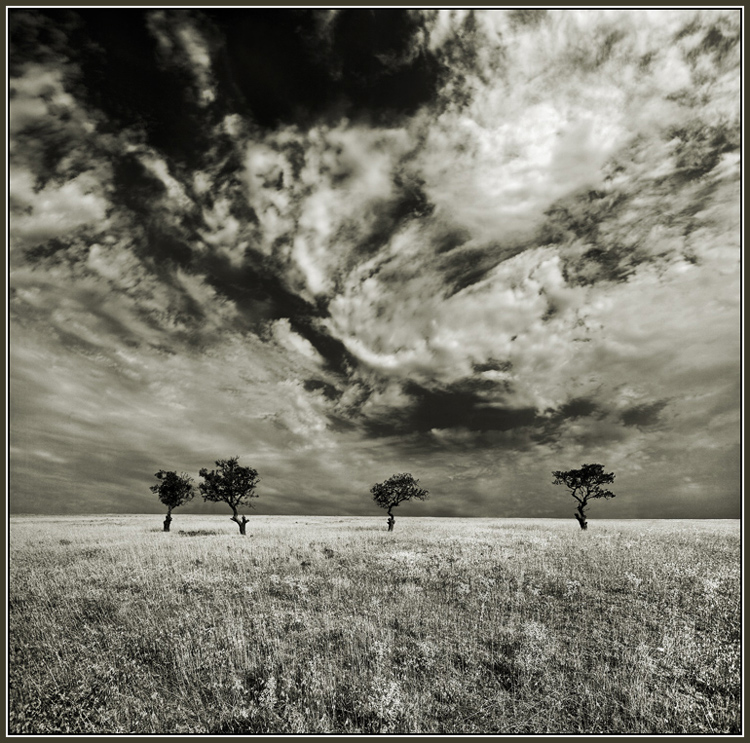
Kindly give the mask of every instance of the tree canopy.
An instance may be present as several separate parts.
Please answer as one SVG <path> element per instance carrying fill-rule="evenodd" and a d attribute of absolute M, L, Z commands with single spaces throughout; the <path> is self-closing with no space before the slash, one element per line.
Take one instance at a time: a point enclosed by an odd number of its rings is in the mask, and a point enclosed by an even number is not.
<path fill-rule="evenodd" d="M 151 491 L 158 495 L 160 501 L 168 507 L 169 512 L 185 503 L 194 497 L 195 493 L 193 486 L 193 479 L 186 473 L 178 473 L 174 471 L 167 471 L 161 470 L 154 475 L 161 482 L 150 487 Z"/>
<path fill-rule="evenodd" d="M 199 473 L 205 482 L 199 483 L 199 488 L 205 501 L 227 503 L 233 511 L 232 519 L 240 525 L 240 533 L 245 534 L 246 517 L 239 518 L 238 509 L 243 506 L 254 507 L 250 499 L 259 497 L 255 490 L 260 479 L 257 471 L 253 468 L 239 465 L 237 456 L 226 459 L 220 459 L 215 462 L 217 469 L 209 471 L 203 467 Z"/>
<path fill-rule="evenodd" d="M 555 479 L 553 484 L 563 484 L 570 489 L 574 498 L 585 505 L 589 499 L 604 498 L 612 498 L 616 495 L 608 490 L 603 489 L 601 485 L 610 484 L 616 479 L 614 473 L 605 473 L 603 465 L 599 464 L 585 464 L 579 469 L 574 469 L 567 471 L 552 471 Z"/>
<path fill-rule="evenodd" d="M 567 471 L 553 471 L 554 480 L 553 485 L 563 484 L 570 490 L 571 494 L 578 503 L 576 518 L 582 529 L 588 528 L 584 510 L 589 500 L 602 498 L 607 499 L 615 497 L 614 493 L 601 487 L 613 482 L 615 478 L 614 473 L 605 473 L 602 464 L 585 464 L 579 469 L 574 469 Z"/>
<path fill-rule="evenodd" d="M 384 482 L 375 484 L 371 489 L 374 501 L 381 507 L 387 509 L 389 515 L 388 530 L 392 532 L 395 519 L 391 510 L 402 502 L 414 499 L 426 500 L 428 491 L 417 486 L 419 481 L 414 479 L 410 473 L 401 473 L 394 475 Z"/>
<path fill-rule="evenodd" d="M 415 480 L 410 473 L 401 473 L 394 475 L 384 482 L 375 484 L 371 489 L 375 502 L 383 508 L 389 509 L 396 506 L 400 503 L 414 499 L 426 500 L 428 491 L 418 486 L 419 480 Z"/>

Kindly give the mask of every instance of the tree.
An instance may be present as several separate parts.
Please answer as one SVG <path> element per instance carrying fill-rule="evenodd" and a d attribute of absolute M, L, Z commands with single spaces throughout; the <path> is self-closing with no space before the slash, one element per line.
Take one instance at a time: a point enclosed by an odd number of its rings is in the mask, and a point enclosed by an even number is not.
<path fill-rule="evenodd" d="M 584 464 L 581 469 L 566 471 L 553 471 L 554 480 L 553 485 L 563 484 L 570 490 L 572 495 L 578 503 L 577 511 L 574 515 L 583 531 L 588 527 L 584 510 L 589 500 L 602 498 L 607 499 L 615 497 L 615 494 L 602 488 L 602 486 L 613 482 L 615 478 L 614 473 L 605 473 L 603 465 L 599 464 Z"/>
<path fill-rule="evenodd" d="M 252 468 L 240 466 L 237 457 L 215 461 L 218 470 L 209 471 L 203 467 L 198 474 L 206 481 L 199 484 L 199 488 L 205 501 L 218 502 L 224 502 L 229 505 L 233 513 L 231 520 L 235 521 L 239 527 L 240 534 L 246 534 L 246 524 L 248 520 L 245 515 L 239 516 L 238 509 L 242 506 L 254 507 L 249 499 L 259 497 L 255 490 L 260 479 L 256 470 Z"/>
<path fill-rule="evenodd" d="M 160 484 L 150 486 L 150 490 L 159 496 L 160 501 L 168 508 L 167 516 L 163 523 L 163 531 L 169 532 L 172 519 L 171 514 L 172 510 L 182 505 L 194 497 L 193 479 L 185 473 L 178 474 L 174 471 L 167 471 L 161 470 L 155 473 L 155 477 L 160 480 Z"/>
<path fill-rule="evenodd" d="M 375 484 L 371 489 L 375 502 L 381 507 L 387 509 L 389 515 L 388 522 L 388 532 L 393 531 L 395 520 L 392 509 L 402 502 L 415 499 L 426 500 L 429 491 L 418 487 L 418 482 L 408 472 L 394 475 L 384 482 Z"/>

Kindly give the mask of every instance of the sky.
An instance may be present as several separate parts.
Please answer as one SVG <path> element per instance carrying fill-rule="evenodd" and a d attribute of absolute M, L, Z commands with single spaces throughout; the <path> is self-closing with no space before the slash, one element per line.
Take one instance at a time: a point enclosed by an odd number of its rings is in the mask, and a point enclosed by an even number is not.
<path fill-rule="evenodd" d="M 11 513 L 158 513 L 164 509 L 149 488 L 161 468 L 191 474 L 233 455 L 259 472 L 257 514 L 379 515 L 369 488 L 396 473 L 411 472 L 430 498 L 400 505 L 398 516 L 571 517 L 576 504 L 551 473 L 597 462 L 616 475 L 613 500 L 591 502 L 589 518 L 739 518 L 741 511 L 740 10 L 189 9 L 15 9 L 8 10 L 8 104 L 9 508 Z M 197 498 L 174 514 L 230 512 Z"/>

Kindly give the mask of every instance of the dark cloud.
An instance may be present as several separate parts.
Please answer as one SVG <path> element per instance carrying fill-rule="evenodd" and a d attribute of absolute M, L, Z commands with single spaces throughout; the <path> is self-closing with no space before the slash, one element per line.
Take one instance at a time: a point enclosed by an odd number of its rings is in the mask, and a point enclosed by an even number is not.
<path fill-rule="evenodd" d="M 340 375 L 344 378 L 348 378 L 351 372 L 359 366 L 356 358 L 339 339 L 323 329 L 320 323 L 316 321 L 317 317 L 315 312 L 306 313 L 290 313 L 290 324 L 293 329 L 312 344 L 315 349 L 325 360 L 330 370 Z"/>
<path fill-rule="evenodd" d="M 148 170 L 137 156 L 133 154 L 126 154 L 115 161 L 113 171 L 114 200 L 133 212 L 140 218 L 152 214 L 158 206 L 158 202 L 166 195 L 167 189 L 163 181 Z"/>
<path fill-rule="evenodd" d="M 285 287 L 278 274 L 265 265 L 262 256 L 255 255 L 249 248 L 242 265 L 238 266 L 232 263 L 227 257 L 217 253 L 209 253 L 196 258 L 194 267 L 219 294 L 231 300 L 239 310 L 241 318 L 247 323 L 247 327 L 258 332 L 267 321 L 287 317 L 294 318 L 317 314 L 316 308 Z"/>
<path fill-rule="evenodd" d="M 260 126 L 268 128 L 291 122 L 309 124 L 316 120 L 343 116 L 380 120 L 411 113 L 434 97 L 437 80 L 437 62 L 422 49 L 414 49 L 418 23 L 408 11 L 393 9 L 379 10 L 355 9 L 338 11 L 332 19 L 326 21 L 327 11 L 300 9 L 259 9 L 250 13 L 240 10 L 223 9 L 203 12 L 221 32 L 224 40 L 218 52 L 217 77 L 226 97 L 237 110 L 249 113 Z"/>
<path fill-rule="evenodd" d="M 325 381 L 314 379 L 308 379 L 304 381 L 304 386 L 307 391 L 315 391 L 319 390 L 330 400 L 335 400 L 340 397 L 340 393 L 335 386 Z"/>
<path fill-rule="evenodd" d="M 477 432 L 492 431 L 504 431 L 531 426 L 535 421 L 537 411 L 533 408 L 515 409 L 494 405 L 481 395 L 477 394 L 478 389 L 496 387 L 491 383 L 478 381 L 451 386 L 447 389 L 427 389 L 413 382 L 406 383 L 403 391 L 411 398 L 408 407 L 393 410 L 388 418 L 369 420 L 364 424 L 373 433 L 380 436 L 388 436 L 418 432 L 422 433 L 437 429 L 464 429 Z"/>
<path fill-rule="evenodd" d="M 570 399 L 556 409 L 547 409 L 545 417 L 539 417 L 537 426 L 531 434 L 531 438 L 538 443 L 560 449 L 564 444 L 573 442 L 589 444 L 594 439 L 618 440 L 623 437 L 618 423 L 613 426 L 606 423 L 609 414 L 596 399 L 582 397 Z M 572 433 L 569 427 L 571 423 L 584 425 Z M 596 424 L 605 420 L 604 427 Z"/>
<path fill-rule="evenodd" d="M 586 188 L 566 196 L 553 204 L 545 212 L 546 219 L 540 231 L 540 241 L 560 243 L 573 239 L 579 239 L 588 242 L 596 242 L 601 223 L 605 220 L 614 218 L 625 205 L 625 195 L 615 190 L 606 191 Z"/>
<path fill-rule="evenodd" d="M 568 62 L 571 66 L 591 72 L 610 61 L 616 50 L 617 44 L 626 37 L 626 33 L 620 29 L 613 29 L 600 38 L 582 38 L 571 50 Z"/>
<path fill-rule="evenodd" d="M 375 113 L 376 119 L 394 114 L 410 114 L 434 98 L 438 79 L 438 64 L 436 59 L 423 48 L 415 48 L 415 35 L 421 25 L 416 16 L 402 9 L 371 10 L 357 9 L 346 9 L 337 13 L 333 25 L 331 47 L 339 65 L 338 69 L 345 94 L 352 101 L 354 116 L 361 110 Z"/>
<path fill-rule="evenodd" d="M 690 180 L 703 177 L 715 168 L 724 153 L 740 150 L 740 141 L 736 129 L 725 123 L 714 125 L 708 125 L 698 120 L 691 120 L 684 125 L 670 128 L 667 134 L 668 140 L 676 140 L 677 144 L 674 150 L 676 170 L 672 178 Z"/>
<path fill-rule="evenodd" d="M 26 255 L 27 259 L 34 263 L 42 261 L 50 261 L 53 263 L 58 263 L 70 246 L 69 242 L 61 240 L 57 238 L 52 238 L 27 250 Z"/>
<path fill-rule="evenodd" d="M 542 9 L 514 9 L 509 11 L 509 18 L 512 24 L 516 25 L 533 27 L 537 26 L 544 20 L 549 11 Z"/>
<path fill-rule="evenodd" d="M 615 248 L 607 249 L 596 247 L 591 247 L 582 255 L 580 260 L 566 265 L 566 279 L 581 284 L 587 284 L 599 281 L 613 281 L 617 282 L 626 281 L 628 277 L 634 273 L 637 260 L 633 260 L 628 250 L 623 256 L 623 251 Z"/>
<path fill-rule="evenodd" d="M 224 40 L 217 52 L 216 73 L 219 87 L 230 108 L 249 115 L 262 127 L 272 127 L 284 121 L 293 120 L 311 110 L 318 111 L 327 109 L 333 102 L 326 87 L 327 77 L 324 61 L 316 57 L 313 50 L 309 50 L 314 20 L 312 11 L 260 9 L 250 14 L 241 10 L 223 9 L 203 12 L 221 32 Z"/>
<path fill-rule="evenodd" d="M 46 120 L 30 123 L 16 134 L 17 148 L 12 157 L 16 162 L 23 160 L 34 163 L 36 178 L 35 186 L 40 189 L 52 181 L 62 182 L 75 177 L 87 169 L 89 158 L 82 153 L 75 157 L 71 158 L 80 142 L 80 133 L 71 126 L 67 126 L 62 117 L 50 117 Z M 64 160 L 66 166 L 61 170 Z"/>
<path fill-rule="evenodd" d="M 496 371 L 507 372 L 512 369 L 512 363 L 509 361 L 500 361 L 490 358 L 485 362 L 473 363 L 473 370 L 477 372 Z"/>
<path fill-rule="evenodd" d="M 477 283 L 486 277 L 489 272 L 502 262 L 511 258 L 526 249 L 525 245 L 515 245 L 508 246 L 496 244 L 479 246 L 471 245 L 461 247 L 457 246 L 445 254 L 440 260 L 439 264 L 446 287 L 446 296 L 451 296 Z"/>
<path fill-rule="evenodd" d="M 147 257 L 154 260 L 160 265 L 164 263 L 181 266 L 189 266 L 194 258 L 191 247 L 184 239 L 152 221 L 147 227 L 146 232 Z"/>
<path fill-rule="evenodd" d="M 642 404 L 631 408 L 623 412 L 620 417 L 623 423 L 627 426 L 647 427 L 656 425 L 660 420 L 660 414 L 667 404 L 667 400 L 654 401 L 656 402 Z"/>
<path fill-rule="evenodd" d="M 558 419 L 563 419 L 584 417 L 588 417 L 597 412 L 599 406 L 595 401 L 584 398 L 580 398 L 571 400 L 563 405 L 559 410 L 557 415 Z"/>
<path fill-rule="evenodd" d="M 504 58 L 504 48 L 500 45 L 483 45 L 484 30 L 475 10 L 469 10 L 458 22 L 454 32 L 445 41 L 441 50 L 442 54 L 441 79 L 443 83 L 441 92 L 443 105 L 459 108 L 470 104 L 473 98 L 473 78 L 477 77 L 483 82 L 487 82 L 491 76 L 502 77 Z M 479 57 L 482 47 L 486 56 L 481 62 Z"/>
<path fill-rule="evenodd" d="M 30 9 L 10 9 L 8 15 L 9 49 L 9 74 L 13 77 L 21 74 L 23 67 L 30 62 L 41 64 L 58 64 L 67 59 L 69 48 L 69 35 L 80 27 L 80 16 L 72 10 L 64 9 L 48 9 L 44 12 Z"/>
<path fill-rule="evenodd" d="M 686 58 L 694 64 L 698 63 L 702 55 L 712 56 L 714 64 L 723 65 L 730 61 L 737 52 L 739 42 L 741 38 L 741 33 L 739 25 L 734 23 L 728 18 L 718 18 L 705 30 L 697 19 L 688 24 L 675 35 L 676 40 L 695 34 L 701 36 L 700 43 L 686 53 Z"/>
<path fill-rule="evenodd" d="M 354 247 L 352 265 L 362 262 L 375 255 L 389 243 L 395 233 L 409 220 L 421 220 L 433 213 L 434 208 L 420 183 L 406 180 L 397 174 L 394 179 L 394 197 L 383 201 L 372 209 L 371 218 L 371 226 L 366 235 L 354 238 Z M 359 224 L 359 220 L 352 220 L 341 228 L 339 236 L 344 239 L 350 236 L 354 237 L 362 229 Z"/>
<path fill-rule="evenodd" d="M 192 167 L 199 165 L 211 142 L 210 125 L 215 121 L 211 109 L 207 111 L 199 106 L 193 96 L 193 81 L 188 71 L 177 67 L 164 67 L 158 63 L 159 54 L 157 42 L 147 25 L 148 10 L 121 9 L 115 23 L 110 9 L 81 9 L 76 12 L 82 23 L 70 39 L 70 47 L 77 50 L 77 61 L 81 71 L 81 89 L 88 103 L 105 114 L 108 124 L 102 124 L 102 130 L 115 132 L 125 126 L 146 132 L 148 144 Z M 124 37 L 129 43 L 121 43 Z"/>

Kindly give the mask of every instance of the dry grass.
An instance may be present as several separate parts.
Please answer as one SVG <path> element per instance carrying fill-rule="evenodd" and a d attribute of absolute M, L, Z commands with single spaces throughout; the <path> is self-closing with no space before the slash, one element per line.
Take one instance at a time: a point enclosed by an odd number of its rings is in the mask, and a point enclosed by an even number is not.
<path fill-rule="evenodd" d="M 740 530 L 738 521 L 593 521 L 583 534 L 574 521 L 398 518 L 395 533 L 387 534 L 384 518 L 253 517 L 244 539 L 227 518 L 177 515 L 170 534 L 160 533 L 160 516 L 12 518 L 10 549 L 10 733 L 211 734 L 256 733 L 524 733 L 681 734 L 740 733 L 741 674 Z"/>

